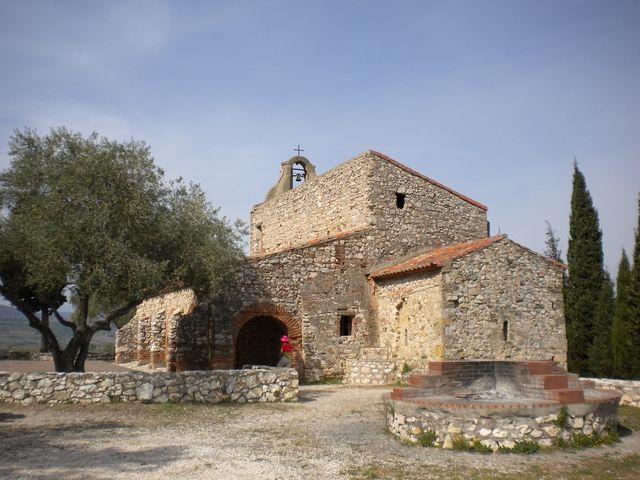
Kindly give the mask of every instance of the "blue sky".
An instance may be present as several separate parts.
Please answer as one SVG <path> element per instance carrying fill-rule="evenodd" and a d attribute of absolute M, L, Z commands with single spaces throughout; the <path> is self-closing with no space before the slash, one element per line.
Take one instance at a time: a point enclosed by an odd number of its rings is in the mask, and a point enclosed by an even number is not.
<path fill-rule="evenodd" d="M 25 1 L 0 2 L 0 168 L 8 167 L 7 140 L 15 128 L 33 127 L 43 134 L 55 125 L 121 139 L 145 139 L 169 178 L 180 176 L 198 182 L 226 216 L 245 218 L 277 179 L 280 163 L 293 155 L 292 148 L 299 143 L 321 173 L 368 148 L 376 149 L 489 206 L 491 227 L 540 252 L 544 246 L 545 219 L 557 229 L 566 250 L 573 157 L 577 158 L 599 211 L 608 267 L 615 274 L 622 246 L 632 250 L 640 176 L 640 1 L 626 0 L 326 1 Z"/>

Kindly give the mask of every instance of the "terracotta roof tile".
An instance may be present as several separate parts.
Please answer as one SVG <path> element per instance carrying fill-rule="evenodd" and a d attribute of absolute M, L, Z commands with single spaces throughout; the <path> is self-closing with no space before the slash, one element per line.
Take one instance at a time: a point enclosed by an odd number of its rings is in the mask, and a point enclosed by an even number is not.
<path fill-rule="evenodd" d="M 441 268 L 446 262 L 463 256 L 506 238 L 506 234 L 490 237 L 486 237 L 473 241 L 437 248 L 402 261 L 383 267 L 374 270 L 369 273 L 370 277 L 377 278 L 394 276 L 417 271 Z"/>
<path fill-rule="evenodd" d="M 373 154 L 404 170 L 409 173 L 418 177 L 428 182 L 449 192 L 467 202 L 487 212 L 488 207 L 438 182 L 420 173 L 384 154 L 374 150 L 370 149 L 368 151 Z"/>

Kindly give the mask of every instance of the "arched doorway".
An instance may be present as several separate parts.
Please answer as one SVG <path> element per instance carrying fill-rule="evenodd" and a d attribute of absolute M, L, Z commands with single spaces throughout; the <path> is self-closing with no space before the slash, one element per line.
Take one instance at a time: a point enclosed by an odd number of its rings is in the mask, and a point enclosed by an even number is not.
<path fill-rule="evenodd" d="M 278 363 L 280 348 L 280 339 L 282 335 L 289 335 L 286 326 L 276 318 L 269 316 L 263 315 L 252 318 L 243 325 L 237 334 L 235 348 L 235 363 L 234 368 L 241 368 L 246 365 L 253 365 L 274 366 Z"/>

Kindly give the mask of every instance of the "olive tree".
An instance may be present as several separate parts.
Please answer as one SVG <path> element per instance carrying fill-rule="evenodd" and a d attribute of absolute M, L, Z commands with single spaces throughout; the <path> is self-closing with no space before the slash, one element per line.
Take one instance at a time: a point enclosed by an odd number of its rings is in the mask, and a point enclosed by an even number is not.
<path fill-rule="evenodd" d="M 29 129 L 14 132 L 9 143 L 10 167 L 0 174 L 0 293 L 24 314 L 30 325 L 47 338 L 57 371 L 83 371 L 91 339 L 97 331 L 110 329 L 114 320 L 129 312 L 146 299 L 176 288 L 191 287 L 200 295 L 216 290 L 242 258 L 241 224 L 232 225 L 209 204 L 199 186 L 180 181 L 166 182 L 162 170 L 155 165 L 148 146 L 138 140 L 120 142 L 98 137 L 95 133 L 87 137 L 59 127 L 43 136 Z M 61 345 L 46 323 L 35 314 L 44 310 L 74 332 L 66 347 Z M 73 295 L 77 310 L 72 322 L 57 311 L 64 299 Z M 98 303 L 101 314 L 92 321 L 89 315 L 90 302 Z"/>

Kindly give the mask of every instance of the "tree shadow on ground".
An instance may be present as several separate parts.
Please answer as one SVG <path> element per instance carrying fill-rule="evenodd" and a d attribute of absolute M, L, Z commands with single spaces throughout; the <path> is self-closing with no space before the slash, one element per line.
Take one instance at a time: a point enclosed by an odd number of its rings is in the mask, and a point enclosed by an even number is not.
<path fill-rule="evenodd" d="M 298 396 L 298 402 L 303 403 L 316 401 L 318 398 L 330 395 L 335 392 L 333 390 L 319 389 L 314 389 L 312 386 L 311 388 L 299 389 Z"/>
<path fill-rule="evenodd" d="M 185 446 L 135 447 L 128 443 L 128 439 L 134 438 L 128 425 L 115 422 L 100 422 L 92 424 L 79 423 L 65 425 L 28 427 L 12 424 L 4 426 L 0 440 L 0 479 L 27 478 L 40 480 L 75 479 L 111 479 L 117 474 L 144 472 L 152 471 L 162 466 L 173 463 L 182 457 Z"/>
<path fill-rule="evenodd" d="M 11 422 L 15 420 L 25 418 L 25 415 L 21 414 L 7 413 L 0 412 L 0 422 Z"/>

